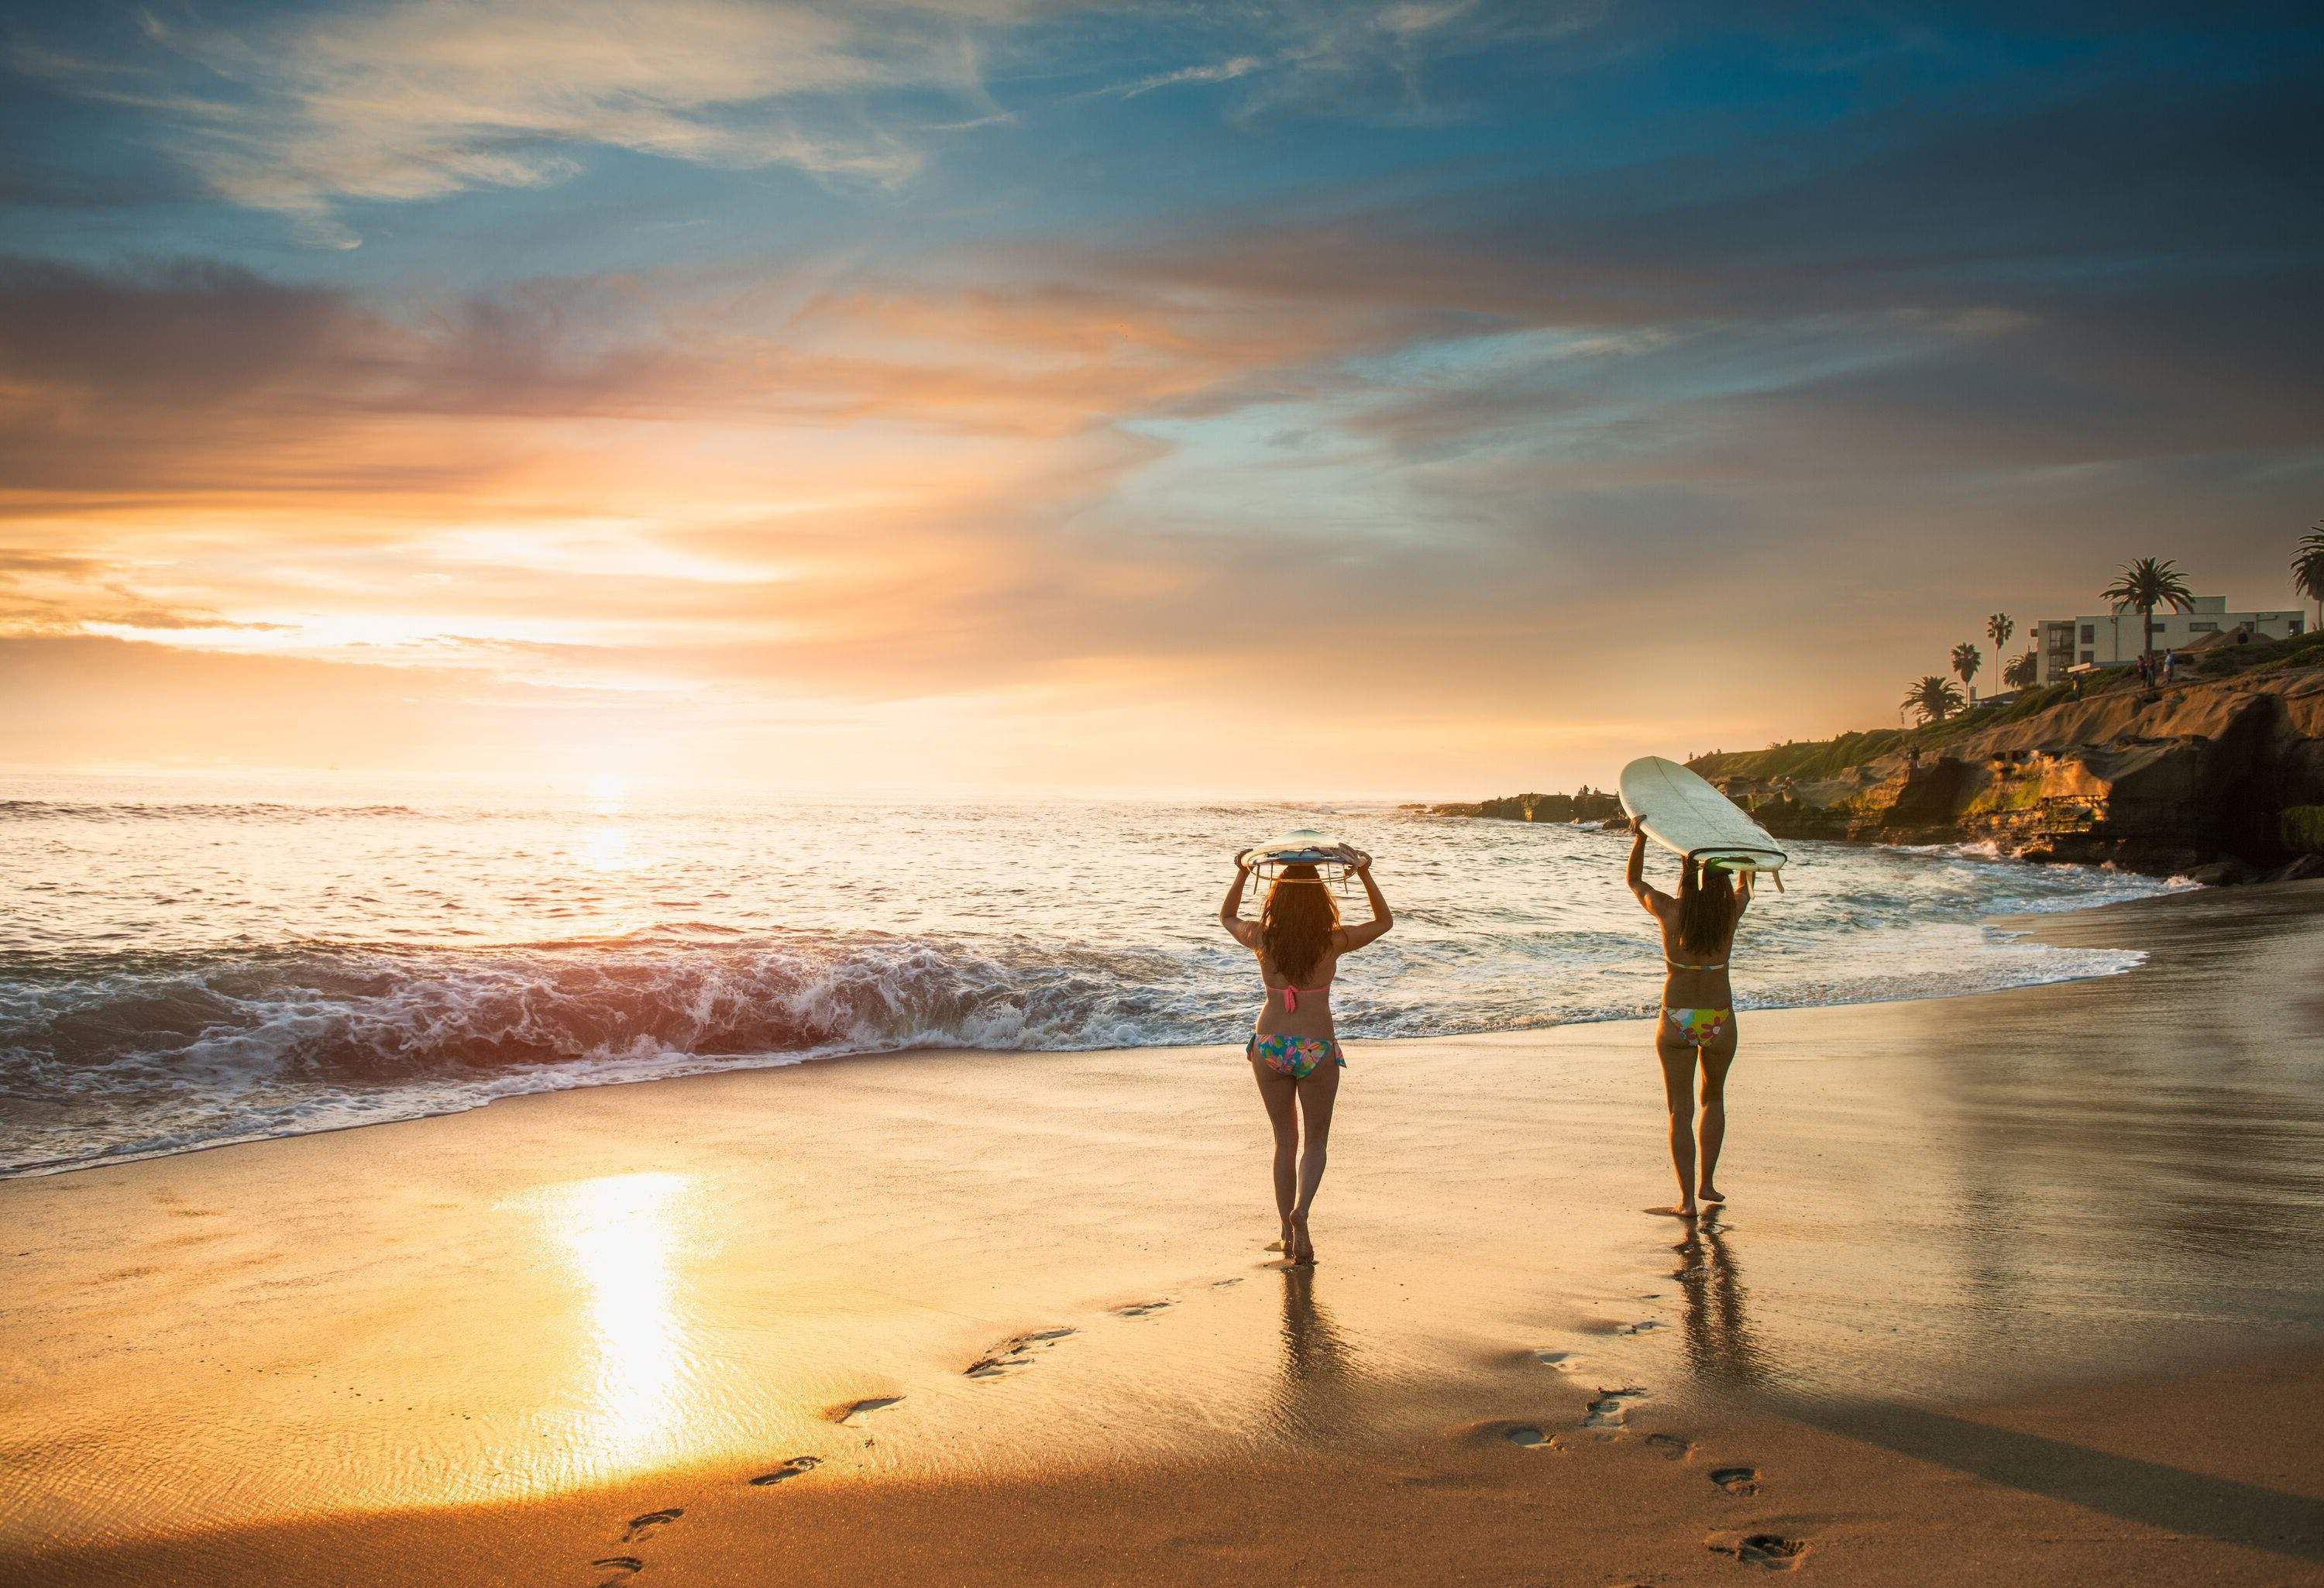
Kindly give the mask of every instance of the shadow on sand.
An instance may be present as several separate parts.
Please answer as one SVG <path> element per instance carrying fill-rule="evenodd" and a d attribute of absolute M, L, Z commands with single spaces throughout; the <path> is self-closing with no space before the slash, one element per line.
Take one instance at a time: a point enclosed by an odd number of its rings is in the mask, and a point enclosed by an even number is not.
<path fill-rule="evenodd" d="M 1969 1420 L 1931 1408 L 1904 1405 L 1846 1406 L 1777 1396 L 1771 1408 L 1805 1425 L 1992 1482 L 2171 1532 L 2252 1547 L 2303 1561 L 2324 1562 L 2324 1500 Z M 1681 1328 L 1690 1367 L 1698 1378 L 1711 1384 L 1764 1391 L 1781 1380 L 1780 1370 L 1749 1320 L 1748 1296 L 1730 1237 L 1713 1212 L 1675 1245 L 1685 1311 Z"/>
<path fill-rule="evenodd" d="M 2305 1561 L 2324 1561 L 2324 1500 L 2133 1458 L 1911 1406 L 1842 1408 L 1794 1404 L 1782 1409 L 1803 1423 L 1986 1481 L 2073 1504 L 2118 1519 L 2188 1536 L 2248 1546 Z"/>

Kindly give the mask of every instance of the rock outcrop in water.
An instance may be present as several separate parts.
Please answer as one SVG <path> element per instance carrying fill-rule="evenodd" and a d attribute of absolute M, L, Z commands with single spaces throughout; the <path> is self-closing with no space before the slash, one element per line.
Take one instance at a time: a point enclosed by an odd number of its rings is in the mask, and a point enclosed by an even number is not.
<path fill-rule="evenodd" d="M 1932 729 L 1877 731 L 1831 741 L 1702 757 L 1690 763 L 1777 836 L 1910 844 L 1989 841 L 2024 858 L 2098 862 L 2216 882 L 2324 874 L 2324 669 L 2304 669 L 2181 685 L 2161 692 L 2124 687 L 1974 712 Z M 1471 806 L 1434 806 L 1436 813 L 1568 821 L 1582 814 L 1573 797 L 1527 795 Z M 1591 796 L 1590 817 L 1620 815 L 1612 796 Z"/>
<path fill-rule="evenodd" d="M 1586 788 L 1574 794 L 1527 793 L 1477 802 L 1436 805 L 1425 808 L 1430 814 L 1534 822 L 1563 823 L 1619 820 L 1624 817 L 1617 796 L 1609 792 L 1591 790 Z"/>

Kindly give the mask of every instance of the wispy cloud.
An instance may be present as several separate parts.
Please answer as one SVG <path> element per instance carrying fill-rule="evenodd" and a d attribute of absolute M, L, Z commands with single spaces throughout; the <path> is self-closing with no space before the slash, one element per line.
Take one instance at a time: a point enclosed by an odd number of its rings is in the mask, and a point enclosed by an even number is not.
<path fill-rule="evenodd" d="M 591 145 L 726 167 L 787 166 L 823 178 L 893 184 L 918 170 L 922 154 L 903 134 L 861 113 L 862 97 L 897 88 L 947 91 L 987 110 L 961 29 L 1007 16 L 1004 5 L 872 3 L 835 9 L 770 0 L 673 0 L 646 7 L 613 0 L 400 0 L 357 11 L 293 10 L 287 20 L 248 30 L 146 19 L 156 60 L 135 69 L 26 45 L 15 52 L 15 69 L 112 103 L 133 104 L 179 124 L 180 153 L 220 197 L 295 217 L 310 241 L 343 247 L 360 241 L 340 215 L 345 200 L 422 200 L 472 188 L 540 188 L 576 175 Z"/>
<path fill-rule="evenodd" d="M 1240 55 L 1213 64 L 1192 66 L 1152 74 L 1138 79 L 1090 91 L 1090 97 L 1107 96 L 1135 97 L 1166 88 L 1191 84 L 1209 84 L 1233 80 L 1261 69 L 1266 63 L 1257 56 Z"/>

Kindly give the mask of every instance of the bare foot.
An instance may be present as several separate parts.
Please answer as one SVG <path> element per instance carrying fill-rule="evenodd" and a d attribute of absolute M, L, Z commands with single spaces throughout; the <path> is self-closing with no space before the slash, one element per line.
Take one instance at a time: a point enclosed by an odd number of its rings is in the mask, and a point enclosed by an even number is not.
<path fill-rule="evenodd" d="M 1315 1253 L 1308 1231 L 1305 1215 L 1294 1215 L 1291 1223 L 1292 1237 L 1286 1246 L 1286 1257 L 1294 1264 L 1304 1266 L 1314 1264 Z"/>
<path fill-rule="evenodd" d="M 1699 1216 L 1696 1207 L 1690 1202 L 1673 1205 L 1654 1207 L 1644 1210 L 1652 1214 L 1674 1217 L 1685 1220 L 1693 1220 Z"/>
<path fill-rule="evenodd" d="M 1715 1205 L 1723 1205 L 1727 1198 L 1707 1181 L 1700 1187 L 1699 1196 L 1701 1202 Z"/>

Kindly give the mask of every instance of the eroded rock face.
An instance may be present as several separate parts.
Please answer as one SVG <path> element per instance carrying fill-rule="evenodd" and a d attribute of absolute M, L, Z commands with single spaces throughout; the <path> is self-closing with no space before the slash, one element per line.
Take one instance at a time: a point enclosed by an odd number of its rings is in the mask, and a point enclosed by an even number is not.
<path fill-rule="evenodd" d="M 1914 844 L 1990 840 L 2025 858 L 2116 862 L 2140 869 L 2232 879 L 2285 874 L 2308 851 L 2285 835 L 2308 831 L 2286 812 L 2324 804 L 2324 670 L 2312 669 L 2180 686 L 2156 694 L 2114 690 L 1960 736 L 1927 756 L 1895 750 L 1812 780 L 1713 772 L 1711 780 L 1778 836 Z M 1531 821 L 1618 823 L 1622 814 L 1614 794 L 1585 790 L 1576 795 L 1530 793 L 1480 802 L 1427 807 L 1434 814 Z M 1720 758 L 1720 765 L 1751 764 L 1748 755 Z M 1886 733 L 1861 737 L 1893 743 L 1900 735 Z M 1841 750 L 1858 735 L 1821 748 Z"/>
<path fill-rule="evenodd" d="M 2283 840 L 2285 809 L 2324 801 L 2324 675 L 2312 674 L 2190 687 L 2144 698 L 2126 694 L 2074 703 L 1954 742 L 1941 755 L 1917 761 L 1895 753 L 1812 782 L 1736 776 L 1713 780 L 1776 835 L 1914 843 L 1992 839 L 2035 858 L 2110 859 L 2148 869 L 2185 870 L 2211 862 L 2235 862 L 2221 875 L 2283 865 L 2295 857 Z"/>

